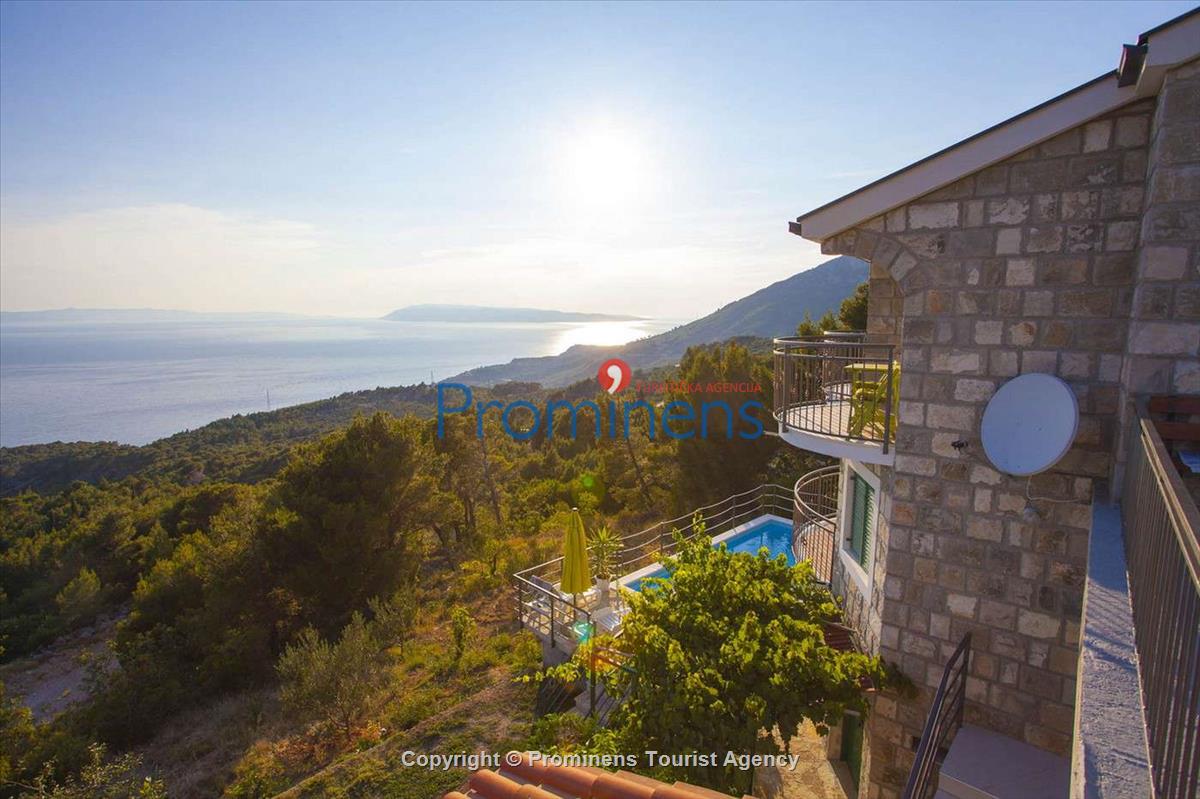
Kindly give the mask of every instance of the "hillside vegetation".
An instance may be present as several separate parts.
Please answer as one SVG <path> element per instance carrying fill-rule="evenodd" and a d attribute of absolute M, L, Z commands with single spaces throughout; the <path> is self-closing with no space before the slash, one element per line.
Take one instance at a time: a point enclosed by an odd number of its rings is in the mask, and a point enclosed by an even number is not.
<path fill-rule="evenodd" d="M 428 386 L 357 394 L 294 409 L 228 420 L 141 448 L 82 445 L 98 469 L 128 469 L 126 476 L 52 487 L 63 475 L 27 456 L 24 475 L 40 463 L 48 488 L 0 498 L 0 636 L 3 660 L 32 657 L 48 642 L 103 619 L 118 618 L 108 657 L 83 661 L 88 673 L 81 700 L 48 721 L 39 721 L 0 684 L 0 796 L 269 796 L 289 789 L 294 796 L 353 795 L 428 799 L 459 783 L 463 773 L 401 768 L 395 758 L 406 748 L 451 750 L 523 746 L 545 733 L 533 724 L 533 695 L 513 680 L 537 669 L 539 647 L 514 621 L 507 575 L 558 554 L 572 507 L 580 510 L 590 531 L 605 525 L 623 534 L 765 482 L 787 484 L 817 463 L 772 437 L 675 439 L 654 433 L 648 410 L 671 401 L 772 404 L 771 364 L 767 353 L 732 343 L 689 349 L 668 375 L 700 391 L 647 396 L 626 437 L 597 437 L 590 424 L 580 424 L 577 438 L 547 435 L 544 426 L 519 440 L 504 433 L 494 408 L 480 422 L 472 411 L 451 416 L 439 437 Z M 547 403 L 558 399 L 607 401 L 591 379 L 560 390 L 508 383 L 476 397 Z M 379 396 L 426 414 L 356 413 Z M 856 294 L 841 317 L 851 319 L 866 295 Z M 718 393 L 727 384 L 747 387 L 743 393 Z M 69 465 L 75 445 L 61 445 Z"/>
<path fill-rule="evenodd" d="M 461 714 L 427 722 L 431 735 L 464 735 L 481 746 L 468 700 L 490 690 L 505 694 L 513 677 L 536 666 L 536 647 L 514 629 L 506 582 L 510 572 L 556 554 L 571 507 L 578 507 L 591 525 L 608 524 L 622 533 L 767 480 L 785 481 L 804 467 L 797 453 L 766 437 L 757 441 L 650 437 L 647 416 L 636 414 L 629 439 L 595 438 L 589 425 L 580 425 L 578 439 L 539 434 L 520 442 L 502 433 L 494 410 L 485 419 L 485 438 L 476 438 L 474 414 L 450 416 L 445 438 L 437 437 L 434 420 L 379 413 L 358 418 L 315 441 L 280 450 L 284 468 L 253 483 L 207 479 L 195 485 L 171 481 L 165 453 L 163 471 L 93 485 L 80 482 L 48 494 L 26 492 L 0 501 L 0 580 L 5 588 L 0 613 L 6 659 L 24 654 L 101 615 L 127 607 L 112 644 L 115 664 L 96 663 L 85 700 L 46 724 L 33 724 L 9 698 L 5 705 L 15 722 L 2 733 L 3 769 L 28 784 L 50 763 L 50 780 L 76 773 L 88 762 L 90 743 L 103 742 L 110 753 L 141 752 L 140 766 L 172 778 L 180 795 L 269 796 L 332 762 L 360 777 L 375 758 L 354 755 L 462 704 Z M 216 740 L 243 740 L 246 745 L 209 767 L 203 779 L 167 768 L 159 736 L 171 736 L 170 720 L 236 696 L 263 696 L 270 699 L 251 715 L 258 730 L 211 731 Z M 732 344 L 690 351 L 680 364 L 678 376 L 691 383 L 742 383 L 761 387 L 745 395 L 719 395 L 735 406 L 750 398 L 771 406 L 768 359 Z M 245 440 L 235 436 L 225 448 L 213 442 L 211 457 L 237 475 L 270 470 Z M 504 701 L 489 729 L 525 735 L 531 705 Z M 542 392 L 541 400 L 577 395 L 603 402 L 592 381 L 568 391 Z M 431 795 L 427 786 L 388 794 L 422 799 Z M 702 401 L 718 395 L 648 398 Z"/>

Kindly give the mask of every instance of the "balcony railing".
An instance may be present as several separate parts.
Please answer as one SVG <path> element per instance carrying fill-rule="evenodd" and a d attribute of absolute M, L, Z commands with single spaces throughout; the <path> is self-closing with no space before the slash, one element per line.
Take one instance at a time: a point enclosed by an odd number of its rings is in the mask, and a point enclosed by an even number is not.
<path fill-rule="evenodd" d="M 809 559 L 817 579 L 827 584 L 831 583 L 833 562 L 836 549 L 838 508 L 841 472 L 837 464 L 809 472 L 798 480 L 794 489 L 793 532 L 793 550 L 798 560 Z"/>
<path fill-rule="evenodd" d="M 1146 729 L 1156 799 L 1195 798 L 1200 780 L 1200 546 L 1196 535 L 1200 527 L 1200 513 L 1182 481 L 1154 424 L 1142 407 L 1135 419 L 1122 501 L 1122 511 L 1135 638 L 1145 712 Z"/>
<path fill-rule="evenodd" d="M 774 414 L 783 435 L 795 431 L 827 439 L 863 444 L 886 455 L 891 451 L 895 430 L 898 399 L 899 366 L 895 361 L 896 349 L 893 345 L 869 343 L 863 333 L 828 333 L 815 337 L 778 338 L 774 340 Z M 811 440 L 816 446 L 805 447 L 839 457 L 845 452 L 820 447 L 820 438 Z"/>
<path fill-rule="evenodd" d="M 678 530 L 683 540 L 689 540 L 699 534 L 697 513 L 707 536 L 716 536 L 768 513 L 786 518 L 793 509 L 794 498 L 786 488 L 772 484 L 765 484 L 696 509 L 684 515 L 660 522 L 641 531 L 621 537 L 622 547 L 615 559 L 614 573 L 619 576 L 628 575 L 675 553 L 677 545 L 674 533 Z M 547 637 L 552 647 L 564 646 L 571 648 L 594 632 L 597 610 L 595 597 L 584 595 L 564 595 L 557 589 L 561 581 L 563 560 L 561 556 L 516 573 L 512 576 L 518 607 L 518 616 L 520 623 Z"/>

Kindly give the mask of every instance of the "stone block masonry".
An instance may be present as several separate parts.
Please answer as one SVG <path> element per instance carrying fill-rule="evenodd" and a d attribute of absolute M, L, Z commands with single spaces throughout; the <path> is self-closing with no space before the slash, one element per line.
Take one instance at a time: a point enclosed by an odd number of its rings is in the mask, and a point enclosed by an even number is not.
<path fill-rule="evenodd" d="M 1148 136 L 1145 208 L 1139 231 L 1142 245 L 1129 266 L 1137 272 L 1121 384 L 1122 433 L 1127 429 L 1133 396 L 1149 394 L 1200 394 L 1200 267 L 1200 61 L 1194 61 L 1168 73 L 1161 90 Z M 1114 485 L 1119 487 L 1125 448 L 1123 440 L 1118 447 L 1118 467 L 1114 472 Z"/>
<path fill-rule="evenodd" d="M 1177 325 L 1178 313 L 1200 314 L 1192 200 L 1149 218 L 1154 196 L 1190 197 L 1193 150 L 1185 136 L 1164 130 L 1194 100 L 1189 77 L 1175 77 L 1179 100 L 1142 100 L 1082 125 L 824 242 L 825 252 L 856 255 L 870 261 L 869 332 L 901 345 L 902 375 L 895 466 L 881 471 L 880 521 L 870 597 L 859 596 L 852 581 L 835 576 L 835 586 L 846 594 L 848 612 L 881 656 L 896 663 L 920 689 L 916 701 L 884 693 L 869 723 L 863 796 L 895 799 L 907 774 L 934 689 L 949 655 L 966 631 L 974 636 L 967 720 L 1063 756 L 1070 751 L 1081 611 L 1094 484 L 1109 477 L 1116 459 L 1121 402 L 1134 351 L 1157 363 L 1154 372 L 1178 387 L 1199 379 L 1197 324 Z M 1027 371 L 1057 374 L 1075 391 L 1081 414 L 1078 440 L 1056 468 L 1029 479 L 1003 475 L 990 466 L 977 435 L 983 410 L 998 386 Z"/>

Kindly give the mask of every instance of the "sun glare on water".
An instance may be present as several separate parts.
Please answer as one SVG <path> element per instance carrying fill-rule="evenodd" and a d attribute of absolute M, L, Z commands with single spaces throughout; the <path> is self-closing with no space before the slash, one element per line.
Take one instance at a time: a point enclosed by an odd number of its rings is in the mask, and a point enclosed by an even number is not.
<path fill-rule="evenodd" d="M 630 342 L 647 334 L 640 323 L 636 321 L 627 322 L 595 322 L 578 325 L 563 331 L 556 339 L 553 346 L 554 354 L 560 353 L 575 345 L 613 346 Z"/>

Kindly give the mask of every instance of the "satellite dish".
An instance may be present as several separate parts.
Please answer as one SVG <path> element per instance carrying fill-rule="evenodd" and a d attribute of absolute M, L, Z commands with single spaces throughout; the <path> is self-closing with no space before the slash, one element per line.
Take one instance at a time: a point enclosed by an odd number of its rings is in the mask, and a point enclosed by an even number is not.
<path fill-rule="evenodd" d="M 1076 398 L 1069 386 L 1056 376 L 1032 372 L 1010 380 L 993 395 L 983 414 L 981 436 L 984 450 L 992 464 L 1000 471 L 1015 476 L 1029 476 L 1049 469 L 1066 454 L 1074 440 L 1078 425 L 1078 407 Z"/>

